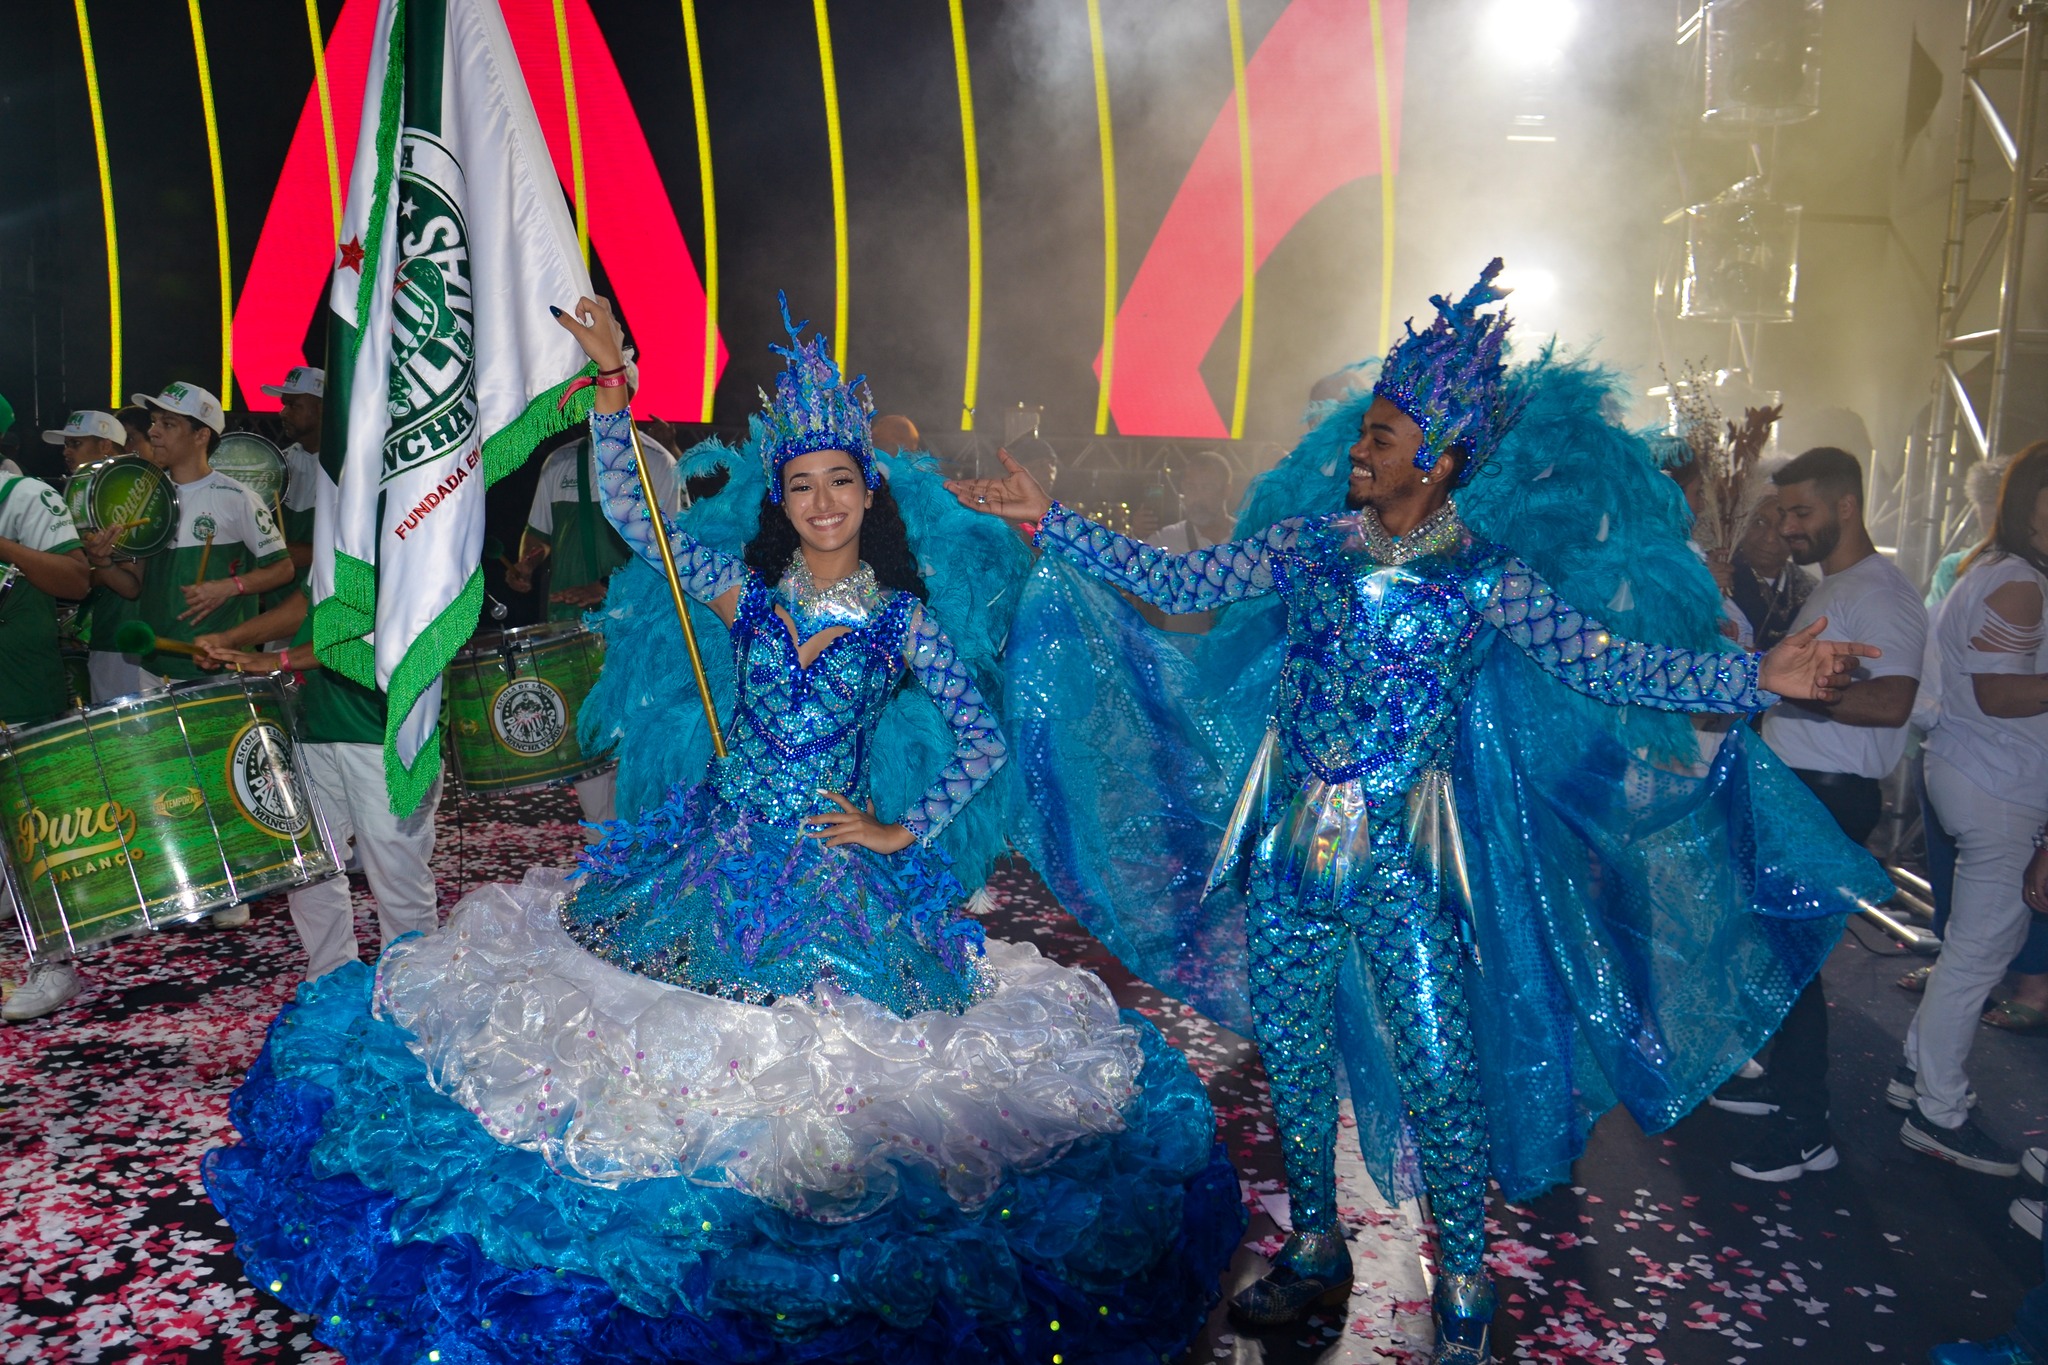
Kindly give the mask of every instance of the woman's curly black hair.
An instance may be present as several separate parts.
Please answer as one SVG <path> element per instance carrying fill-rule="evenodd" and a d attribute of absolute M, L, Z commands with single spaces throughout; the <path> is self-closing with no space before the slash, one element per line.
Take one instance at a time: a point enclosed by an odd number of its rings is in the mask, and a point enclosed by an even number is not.
<path fill-rule="evenodd" d="M 908 592 L 920 601 L 927 601 L 927 594 L 898 504 L 886 484 L 875 491 L 872 505 L 866 510 L 860 532 L 860 557 L 872 568 L 880 587 Z M 744 559 L 768 587 L 776 587 L 801 543 L 784 507 L 763 496 L 760 509 L 759 530 L 744 548 Z"/>

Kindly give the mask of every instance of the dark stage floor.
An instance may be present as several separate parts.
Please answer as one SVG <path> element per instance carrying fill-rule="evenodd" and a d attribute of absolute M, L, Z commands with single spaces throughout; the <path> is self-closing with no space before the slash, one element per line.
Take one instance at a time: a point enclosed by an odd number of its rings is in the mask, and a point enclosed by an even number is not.
<path fill-rule="evenodd" d="M 1706 1110 L 1653 1139 L 1614 1116 L 1599 1127 L 1574 1185 L 1521 1208 L 1494 1208 L 1504 1360 L 1746 1364 L 1922 1359 L 1934 1341 L 2000 1332 L 2040 1269 L 2040 1250 L 2006 1221 L 2018 1184 L 1961 1173 L 1906 1152 L 1881 1095 L 1914 1001 L 1891 984 L 1903 964 L 1850 937 L 1828 965 L 1842 1167 L 1783 1188 L 1760 1187 L 1728 1174 L 1726 1158 L 1744 1142 L 1750 1121 Z M 298 953 L 281 901 L 260 904 L 248 930 L 174 932 L 128 941 L 91 957 L 89 994 L 46 1022 L 0 1029 L 0 1362 L 333 1361 L 304 1323 L 247 1282 L 197 1178 L 198 1155 L 227 1138 L 226 1098 L 296 980 Z M 1279 1167 L 1263 1074 L 1251 1047 L 1131 980 L 1019 870 L 999 877 L 993 934 L 1033 938 L 1056 957 L 1098 968 L 1122 1000 L 1159 1021 L 1208 1083 L 1253 1216 L 1252 1238 L 1232 1267 L 1231 1288 L 1259 1273 L 1258 1250 L 1277 1246 Z M 1363 1274 L 1346 1316 L 1256 1341 L 1233 1334 L 1218 1310 L 1189 1361 L 1419 1361 L 1426 1229 L 1378 1200 L 1354 1165 L 1346 1170 L 1346 1221 Z M 530 862 L 564 863 L 578 841 L 565 795 L 450 807 L 436 860 L 445 904 L 481 880 L 517 877 Z M 2048 1042 L 1982 1031 L 1972 1067 L 1986 1125 L 2009 1142 L 2048 1145 Z M 18 956 L 0 955 L 0 970 L 18 978 Z"/>

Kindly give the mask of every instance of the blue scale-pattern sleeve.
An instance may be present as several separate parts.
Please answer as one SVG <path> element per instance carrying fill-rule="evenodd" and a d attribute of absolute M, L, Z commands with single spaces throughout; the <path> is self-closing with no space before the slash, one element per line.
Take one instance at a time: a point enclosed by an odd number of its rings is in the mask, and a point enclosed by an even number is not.
<path fill-rule="evenodd" d="M 633 453 L 630 411 L 592 414 L 590 422 L 599 492 L 607 519 L 636 554 L 660 572 L 663 566 Z M 750 573 L 742 559 L 709 548 L 671 525 L 667 529 L 677 571 L 685 593 L 705 604 L 746 582 Z"/>
<path fill-rule="evenodd" d="M 1611 634 L 1604 625 L 1560 600 L 1548 584 L 1523 560 L 1511 557 L 1502 565 L 1496 581 L 1477 580 L 1467 594 L 1485 618 L 1544 671 L 1579 692 L 1612 705 L 1632 704 L 1683 712 L 1756 712 L 1776 703 L 1778 696 L 1757 686 L 1760 656 L 1742 652 L 1700 651 L 1633 642 Z"/>
<path fill-rule="evenodd" d="M 1008 748 L 996 713 L 989 707 L 960 659 L 953 644 L 932 616 L 920 608 L 911 611 L 904 635 L 903 658 L 907 667 L 937 706 L 955 736 L 955 751 L 924 795 L 899 819 L 921 845 L 928 845 L 1008 760 Z"/>
<path fill-rule="evenodd" d="M 1116 533 L 1054 502 L 1038 530 L 1037 546 L 1123 589 L 1163 611 L 1178 614 L 1212 610 L 1227 603 L 1266 595 L 1278 590 L 1282 561 L 1294 552 L 1302 520 L 1279 521 L 1259 535 L 1186 554 L 1177 554 Z"/>

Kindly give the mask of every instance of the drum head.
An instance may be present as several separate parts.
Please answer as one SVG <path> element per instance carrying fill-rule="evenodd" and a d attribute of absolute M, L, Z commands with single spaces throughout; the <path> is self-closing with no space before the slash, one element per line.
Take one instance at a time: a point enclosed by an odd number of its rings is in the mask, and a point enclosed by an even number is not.
<path fill-rule="evenodd" d="M 175 485 L 163 470 L 139 456 L 123 455 L 82 467 L 65 482 L 65 498 L 81 534 L 90 534 L 112 525 L 121 527 L 111 547 L 115 558 L 138 559 L 153 555 L 168 546 L 178 526 L 178 503 Z"/>
<path fill-rule="evenodd" d="M 235 432 L 222 437 L 209 459 L 212 468 L 249 488 L 267 510 L 279 505 L 286 482 L 286 466 L 280 450 L 267 439 L 250 432 Z"/>

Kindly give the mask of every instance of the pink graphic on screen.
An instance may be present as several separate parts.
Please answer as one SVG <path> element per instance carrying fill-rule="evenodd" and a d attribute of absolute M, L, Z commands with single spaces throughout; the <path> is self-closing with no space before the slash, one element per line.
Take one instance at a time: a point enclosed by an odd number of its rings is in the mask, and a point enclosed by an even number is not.
<path fill-rule="evenodd" d="M 1118 310 L 1110 408 L 1121 434 L 1205 438 L 1227 438 L 1229 429 L 1199 369 L 1242 295 L 1242 208 L 1235 94 L 1217 115 Z M 1315 205 L 1345 184 L 1382 173 L 1369 6 L 1364 0 L 1294 0 L 1275 23 L 1246 65 L 1255 206 L 1255 261 L 1260 264 Z M 1407 0 L 1382 0 L 1391 145 L 1397 148 Z M 1378 217 L 1358 225 L 1361 241 L 1377 241 Z"/>
<path fill-rule="evenodd" d="M 584 148 L 586 207 L 591 238 L 643 354 L 638 400 L 645 412 L 694 414 L 701 404 L 706 301 L 703 284 L 674 215 L 640 123 L 586 0 L 565 0 Z M 259 384 L 276 382 L 291 366 L 306 363 L 302 344 L 335 259 L 330 192 L 317 92 L 310 89 L 235 311 L 235 371 L 251 407 L 276 408 L 279 400 L 260 394 Z M 551 0 L 504 0 L 503 13 L 558 174 L 566 184 L 571 178 L 570 145 Z M 326 49 L 341 178 L 347 183 L 359 127 L 376 0 L 347 0 Z M 721 339 L 717 359 L 721 372 L 727 356 Z"/>

